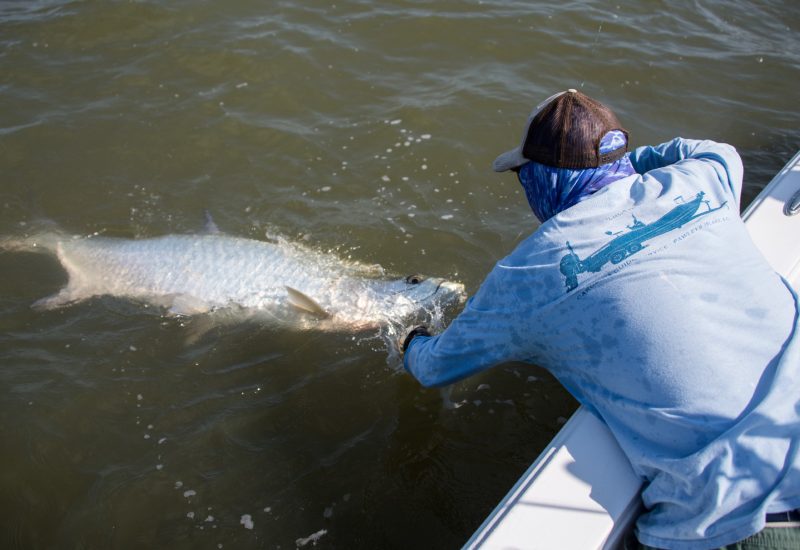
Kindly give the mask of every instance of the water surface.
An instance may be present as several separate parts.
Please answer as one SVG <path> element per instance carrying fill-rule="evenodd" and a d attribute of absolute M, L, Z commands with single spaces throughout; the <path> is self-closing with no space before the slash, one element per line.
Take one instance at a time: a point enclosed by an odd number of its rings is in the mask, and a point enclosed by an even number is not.
<path fill-rule="evenodd" d="M 72 233 L 138 237 L 198 231 L 206 208 L 226 233 L 260 239 L 275 234 L 398 274 L 425 273 L 461 281 L 473 293 L 491 266 L 538 226 L 514 177 L 490 172 L 494 156 L 516 145 L 529 109 L 555 91 L 573 86 L 612 105 L 638 146 L 681 136 L 730 142 L 745 159 L 745 204 L 798 149 L 797 83 L 800 79 L 800 6 L 796 2 L 660 1 L 580 2 L 467 1 L 127 2 L 43 0 L 0 4 L 0 236 L 18 235 L 45 221 Z M 58 290 L 66 276 L 54 260 L 37 255 L 1 253 L 0 276 L 0 546 L 7 548 L 295 548 L 454 548 L 463 543 L 575 408 L 574 401 L 541 369 L 519 364 L 501 366 L 455 385 L 447 401 L 438 390 L 422 389 L 390 361 L 384 342 L 375 336 L 287 331 L 252 323 L 205 328 L 199 320 L 178 320 L 124 301 L 101 298 L 53 312 L 33 311 L 29 304 Z"/>

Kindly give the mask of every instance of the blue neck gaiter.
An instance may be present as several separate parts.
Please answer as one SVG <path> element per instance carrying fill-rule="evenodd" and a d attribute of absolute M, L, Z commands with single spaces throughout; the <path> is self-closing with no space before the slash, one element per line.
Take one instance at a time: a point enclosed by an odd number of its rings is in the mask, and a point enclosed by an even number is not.
<path fill-rule="evenodd" d="M 536 217 L 543 223 L 560 212 L 586 199 L 587 197 L 613 182 L 636 173 L 627 154 L 617 161 L 594 168 L 580 169 L 557 168 L 531 161 L 522 166 L 518 172 L 518 178 L 525 191 L 527 199 Z M 608 153 L 626 145 L 626 135 L 617 129 L 609 132 L 600 140 L 600 153 Z"/>

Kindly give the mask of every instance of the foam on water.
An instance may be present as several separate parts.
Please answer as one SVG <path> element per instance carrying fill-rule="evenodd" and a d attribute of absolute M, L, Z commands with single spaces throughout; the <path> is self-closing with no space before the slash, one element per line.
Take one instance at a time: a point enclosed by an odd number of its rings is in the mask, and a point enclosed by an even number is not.
<path fill-rule="evenodd" d="M 327 534 L 327 530 L 322 529 L 304 538 L 298 538 L 295 542 L 297 547 L 300 548 L 310 544 L 313 546 L 315 546 L 323 536 Z"/>
<path fill-rule="evenodd" d="M 243 514 L 240 519 L 240 523 L 245 529 L 252 530 L 254 527 L 254 523 L 251 515 L 249 514 Z"/>

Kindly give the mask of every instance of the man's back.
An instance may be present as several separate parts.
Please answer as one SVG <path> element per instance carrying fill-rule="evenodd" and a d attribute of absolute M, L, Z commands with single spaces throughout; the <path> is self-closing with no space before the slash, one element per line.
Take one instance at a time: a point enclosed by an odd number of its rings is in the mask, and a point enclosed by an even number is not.
<path fill-rule="evenodd" d="M 416 374 L 436 370 L 456 379 L 503 360 L 526 360 L 550 369 L 576 397 L 606 421 L 639 474 L 650 482 L 642 497 L 651 512 L 639 520 L 640 541 L 667 548 L 672 542 L 697 540 L 702 545 L 731 543 L 761 529 L 765 513 L 800 506 L 800 485 L 794 443 L 797 439 L 795 397 L 782 395 L 800 375 L 800 340 L 794 333 L 797 327 L 796 297 L 766 263 L 748 237 L 738 211 L 742 164 L 732 147 L 712 143 L 675 140 L 658 148 L 642 148 L 630 155 L 636 169 L 648 174 L 621 179 L 549 220 L 495 268 L 462 313 L 440 338 L 409 350 Z"/>

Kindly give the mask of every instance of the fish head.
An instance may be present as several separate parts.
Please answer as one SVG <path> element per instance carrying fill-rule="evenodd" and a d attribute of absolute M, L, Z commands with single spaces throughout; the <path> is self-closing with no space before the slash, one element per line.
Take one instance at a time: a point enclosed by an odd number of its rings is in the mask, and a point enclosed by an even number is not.
<path fill-rule="evenodd" d="M 465 289 L 463 284 L 446 280 L 442 278 L 427 277 L 415 274 L 398 280 L 386 281 L 382 290 L 384 307 L 389 317 L 394 320 L 406 320 L 419 314 L 438 312 L 447 307 L 462 304 L 466 297 Z"/>

